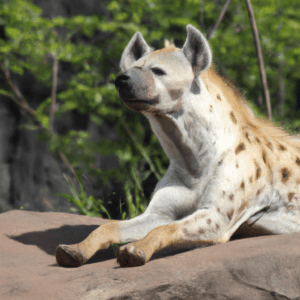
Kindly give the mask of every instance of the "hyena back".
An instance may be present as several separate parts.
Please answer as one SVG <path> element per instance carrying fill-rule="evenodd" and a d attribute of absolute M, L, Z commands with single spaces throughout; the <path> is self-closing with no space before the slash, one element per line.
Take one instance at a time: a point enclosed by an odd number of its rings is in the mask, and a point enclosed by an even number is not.
<path fill-rule="evenodd" d="M 215 72 L 212 67 L 212 54 L 206 39 L 195 27 L 187 25 L 187 40 L 181 50 L 172 45 L 153 53 L 139 32 L 135 34 L 123 52 L 120 64 L 122 72 L 116 79 L 115 84 L 121 99 L 126 106 L 142 113 L 147 117 L 166 154 L 170 160 L 170 165 L 165 175 L 157 185 L 152 199 L 144 214 L 130 220 L 120 221 L 111 221 L 99 227 L 79 244 L 58 246 L 56 253 L 57 262 L 63 266 L 80 266 L 95 254 L 98 250 L 108 248 L 111 243 L 128 243 L 120 248 L 117 254 L 117 260 L 121 266 L 133 266 L 145 264 L 155 252 L 168 247 L 177 247 L 200 246 L 227 242 L 241 226 L 248 230 L 255 229 L 260 235 L 300 232 L 299 198 L 300 194 L 300 142 L 268 122 L 255 117 L 251 110 L 240 97 L 233 87 L 224 82 Z"/>

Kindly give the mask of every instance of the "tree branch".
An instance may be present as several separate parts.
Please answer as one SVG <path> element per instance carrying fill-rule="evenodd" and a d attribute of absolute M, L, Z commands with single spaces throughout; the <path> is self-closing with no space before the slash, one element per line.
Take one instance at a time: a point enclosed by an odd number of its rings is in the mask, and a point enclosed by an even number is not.
<path fill-rule="evenodd" d="M 14 84 L 11 78 L 10 73 L 7 67 L 5 67 L 1 70 L 3 70 L 6 80 L 8 83 L 10 87 L 17 97 L 16 98 L 13 94 L 9 97 L 14 100 L 21 108 L 32 116 L 36 118 L 36 115 L 34 110 L 30 107 L 29 106 L 26 100 L 22 94 L 19 90 Z"/>
<path fill-rule="evenodd" d="M 53 68 L 52 83 L 51 102 L 50 110 L 49 123 L 49 128 L 51 133 L 54 133 L 54 128 L 53 128 L 55 112 L 56 108 L 56 102 L 57 84 L 58 65 L 58 63 L 57 56 L 54 54 L 52 54 L 53 60 Z"/>
<path fill-rule="evenodd" d="M 272 113 L 270 99 L 269 91 L 268 87 L 266 74 L 265 69 L 262 52 L 258 34 L 258 32 L 255 19 L 254 14 L 250 0 L 245 0 L 251 25 L 253 35 L 255 43 L 257 53 L 259 69 L 260 69 L 260 75 L 262 83 L 266 101 L 267 111 L 267 115 L 268 119 L 272 120 Z"/>
<path fill-rule="evenodd" d="M 204 30 L 204 1 L 206 0 L 201 0 L 200 11 L 200 26 L 201 30 Z"/>
<path fill-rule="evenodd" d="M 231 1 L 232 0 L 227 0 L 223 8 L 215 25 L 212 30 L 210 30 L 207 34 L 207 39 L 210 39 L 212 37 L 219 26 L 222 20 L 229 5 Z"/>
<path fill-rule="evenodd" d="M 68 160 L 64 154 L 64 153 L 59 150 L 58 153 L 63 162 L 69 171 L 73 174 L 74 178 L 78 179 L 77 178 L 75 171 L 73 167 Z M 75 188 L 75 185 L 74 186 Z"/>
<path fill-rule="evenodd" d="M 30 114 L 38 123 L 39 129 L 42 131 L 50 132 L 51 137 L 52 136 L 54 135 L 53 130 L 52 131 L 45 127 L 37 120 L 37 117 L 35 112 L 28 104 L 24 96 L 14 84 L 11 78 L 10 73 L 8 69 L 4 67 L 3 70 L 4 73 L 7 81 L 12 90 L 15 94 L 16 95 L 13 94 L 9 95 L 9 99 L 10 98 L 26 112 Z M 53 103 L 55 104 L 56 93 L 57 79 L 57 69 L 58 65 L 56 57 L 56 64 L 54 61 L 53 72 L 53 77 L 55 81 L 52 85 L 56 87 L 52 89 L 52 98 L 51 107 Z M 72 173 L 76 180 L 77 180 L 76 174 L 74 169 L 62 151 L 58 150 L 58 153 L 61 159 L 68 170 Z M 54 115 L 54 111 L 55 107 L 54 105 L 53 113 Z"/>

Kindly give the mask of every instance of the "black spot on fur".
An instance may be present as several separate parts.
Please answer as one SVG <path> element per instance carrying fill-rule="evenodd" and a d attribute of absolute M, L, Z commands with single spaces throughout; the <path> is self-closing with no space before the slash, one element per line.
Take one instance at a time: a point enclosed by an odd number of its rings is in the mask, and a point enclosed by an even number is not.
<path fill-rule="evenodd" d="M 271 143 L 272 142 L 267 141 L 266 144 L 267 147 L 272 151 L 273 151 L 273 147 Z"/>
<path fill-rule="evenodd" d="M 222 100 L 220 94 L 217 94 L 217 99 L 221 101 Z"/>
<path fill-rule="evenodd" d="M 246 132 L 245 135 L 249 143 L 251 144 L 251 140 L 250 140 L 248 132 Z"/>
<path fill-rule="evenodd" d="M 235 116 L 233 112 L 231 110 L 230 115 L 230 117 L 233 123 L 236 124 L 237 124 L 237 121 Z"/>
<path fill-rule="evenodd" d="M 282 168 L 281 171 L 282 176 L 281 181 L 284 183 L 286 183 L 288 180 L 290 176 L 290 171 L 286 168 Z"/>
<path fill-rule="evenodd" d="M 279 150 L 284 151 L 286 151 L 286 147 L 280 144 L 279 145 Z"/>
<path fill-rule="evenodd" d="M 236 148 L 235 150 L 235 154 L 237 155 L 242 151 L 246 149 L 246 148 L 244 143 L 240 143 Z"/>
<path fill-rule="evenodd" d="M 245 182 L 243 181 L 240 186 L 241 189 L 245 190 Z"/>
<path fill-rule="evenodd" d="M 246 206 L 247 208 L 248 203 L 245 201 L 244 201 L 239 208 L 238 211 L 239 214 L 243 212 L 244 211 L 245 211 Z"/>
<path fill-rule="evenodd" d="M 258 180 L 260 178 L 262 171 L 260 167 L 256 161 L 255 160 L 256 170 L 256 180 Z"/>
<path fill-rule="evenodd" d="M 230 210 L 232 211 L 227 212 L 227 216 L 229 221 L 231 220 L 233 216 L 234 210 Z"/>
<path fill-rule="evenodd" d="M 262 157 L 265 164 L 267 162 L 266 153 L 263 149 L 262 153 Z"/>
<path fill-rule="evenodd" d="M 290 192 L 288 195 L 288 199 L 290 202 L 295 194 L 294 192 Z"/>
<path fill-rule="evenodd" d="M 256 130 L 257 128 L 257 126 L 256 126 L 250 122 L 247 122 L 247 125 L 251 128 Z"/>
<path fill-rule="evenodd" d="M 199 234 L 201 234 L 205 233 L 204 229 L 202 228 L 201 227 L 198 231 Z"/>

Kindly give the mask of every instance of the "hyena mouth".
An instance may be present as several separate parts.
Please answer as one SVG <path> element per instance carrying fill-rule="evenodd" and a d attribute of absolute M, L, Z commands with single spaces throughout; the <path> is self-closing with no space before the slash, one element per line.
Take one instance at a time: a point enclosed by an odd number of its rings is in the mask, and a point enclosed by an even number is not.
<path fill-rule="evenodd" d="M 123 101 L 127 103 L 134 103 L 139 104 L 140 102 L 140 104 L 144 103 L 142 104 L 147 104 L 151 105 L 158 104 L 159 102 L 159 98 L 158 96 L 152 99 L 147 100 L 141 99 L 130 99 L 122 98 Z"/>
<path fill-rule="evenodd" d="M 143 99 L 135 98 L 129 93 L 127 93 L 120 91 L 120 88 L 117 88 L 119 99 L 124 102 L 129 103 L 137 103 L 152 104 L 151 101 L 152 100 L 147 100 Z"/>
<path fill-rule="evenodd" d="M 127 99 L 123 99 L 124 102 L 135 103 L 139 103 L 152 104 L 152 102 L 147 100 L 135 100 Z"/>

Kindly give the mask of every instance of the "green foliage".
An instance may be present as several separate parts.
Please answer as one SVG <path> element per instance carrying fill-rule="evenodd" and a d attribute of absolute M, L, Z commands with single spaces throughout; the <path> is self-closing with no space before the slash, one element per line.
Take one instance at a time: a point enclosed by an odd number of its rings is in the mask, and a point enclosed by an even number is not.
<path fill-rule="evenodd" d="M 103 213 L 105 213 L 110 220 L 111 218 L 109 213 L 104 206 L 102 201 L 99 199 L 97 200 L 91 195 L 87 197 L 82 184 L 80 180 L 77 180 L 80 186 L 80 192 L 77 191 L 77 190 L 72 184 L 66 175 L 67 174 L 63 174 L 64 177 L 68 183 L 71 192 L 71 196 L 70 194 L 61 193 L 57 193 L 58 196 L 66 197 L 65 198 L 76 206 L 76 208 L 72 209 L 72 211 L 77 213 L 78 212 L 81 214 L 93 217 L 104 217 Z"/>
<path fill-rule="evenodd" d="M 295 107 L 295 79 L 300 77 L 299 69 L 297 65 L 300 55 L 298 44 L 300 39 L 300 22 L 296 16 L 300 13 L 300 2 L 292 2 L 285 0 L 276 1 L 271 0 L 267 1 L 252 1 L 261 43 L 272 102 L 272 107 L 275 118 L 280 114 L 279 95 L 279 69 L 282 64 L 285 81 L 285 100 L 287 105 L 284 109 L 283 116 L 290 118 L 291 114 L 290 107 Z M 240 5 L 235 2 L 229 6 L 230 22 L 222 22 L 219 29 L 210 41 L 213 50 L 218 63 L 222 64 L 222 69 L 226 71 L 226 75 L 234 80 L 241 87 L 247 91 L 246 96 L 248 100 L 256 101 L 262 92 L 255 48 L 253 41 L 252 33 L 245 5 L 243 0 Z M 263 103 L 263 108 L 265 112 L 265 106 Z"/>
<path fill-rule="evenodd" d="M 31 130 L 43 129 L 39 139 L 48 143 L 50 150 L 57 154 L 60 150 L 66 156 L 80 179 L 83 173 L 96 177 L 99 185 L 107 184 L 112 180 L 123 183 L 123 192 L 126 199 L 128 216 L 132 217 L 143 212 L 149 201 L 145 195 L 143 184 L 151 175 L 160 180 L 168 162 L 155 136 L 148 139 L 150 128 L 144 117 L 123 107 L 112 82 L 119 71 L 118 63 L 123 50 L 132 36 L 137 31 L 141 31 L 150 45 L 159 48 L 163 47 L 163 38 L 174 40 L 177 46 L 182 47 L 186 36 L 185 26 L 190 23 L 199 28 L 200 10 L 199 0 L 148 0 L 144 1 L 132 0 L 106 0 L 107 15 L 103 16 L 76 16 L 69 18 L 57 17 L 50 20 L 42 17 L 42 10 L 29 0 L 10 0 L 0 3 L 0 26 L 4 26 L 6 39 L 0 39 L 0 66 L 3 72 L 7 68 L 11 73 L 22 75 L 29 72 L 35 78 L 40 89 L 52 88 L 53 58 L 57 58 L 59 66 L 66 64 L 71 71 L 63 77 L 57 98 L 59 105 L 55 113 L 55 118 L 63 118 L 66 113 L 74 110 L 89 116 L 89 120 L 100 126 L 108 122 L 117 132 L 119 139 L 111 141 L 107 140 L 92 142 L 87 132 L 83 130 L 78 131 L 72 130 L 60 135 L 50 131 L 50 123 L 51 95 L 42 100 L 39 105 L 33 104 L 33 111 L 23 128 Z M 286 98 L 283 117 L 288 128 L 294 131 L 300 128 L 300 121 L 293 121 L 299 114 L 294 112 L 295 102 L 294 95 L 295 79 L 300 79 L 298 63 L 300 54 L 298 45 L 300 38 L 300 2 L 284 0 L 276 1 L 252 1 L 262 45 L 276 122 L 279 114 L 278 97 L 278 68 L 282 65 L 286 86 Z M 222 72 L 240 86 L 257 114 L 262 114 L 266 107 L 258 108 L 255 104 L 262 92 L 254 44 L 244 1 L 232 1 L 220 26 L 210 42 L 214 55 L 215 64 L 219 65 Z M 108 215 L 101 201 L 85 194 L 81 182 L 79 193 L 70 185 L 72 195 L 63 195 L 75 204 L 79 213 L 90 215 Z M 214 25 L 224 3 L 220 1 L 205 1 L 204 22 L 204 32 Z M 119 160 L 119 167 L 111 170 L 103 170 L 96 167 L 95 154 L 117 156 Z M 14 92 L 8 83 L 0 88 L 0 95 L 12 98 Z M 121 218 L 126 218 L 124 210 Z M 31 105 L 31 99 L 25 99 Z"/>

